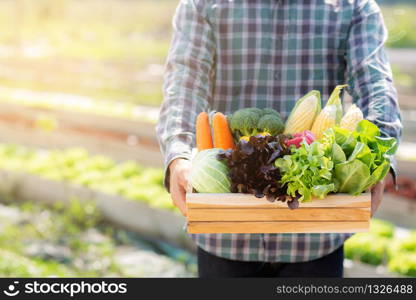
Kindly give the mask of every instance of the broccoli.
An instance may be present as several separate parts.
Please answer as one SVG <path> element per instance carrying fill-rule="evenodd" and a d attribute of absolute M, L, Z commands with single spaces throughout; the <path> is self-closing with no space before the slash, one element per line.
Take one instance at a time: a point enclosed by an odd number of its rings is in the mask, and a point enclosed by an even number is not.
<path fill-rule="evenodd" d="M 280 118 L 281 118 L 280 114 L 275 110 L 270 108 L 264 108 L 262 111 L 262 116 L 272 114 L 270 115 L 275 115 L 279 117 Z"/>
<path fill-rule="evenodd" d="M 259 121 L 257 126 L 261 131 L 269 133 L 271 135 L 276 135 L 282 133 L 284 130 L 284 125 L 282 121 L 279 116 L 273 114 L 270 114 L 263 116 Z"/>
<path fill-rule="evenodd" d="M 240 138 L 243 136 L 253 136 L 259 133 L 266 132 L 272 135 L 276 135 L 284 131 L 284 125 L 282 121 L 278 112 L 272 109 L 263 109 L 263 110 L 256 108 L 245 108 L 237 111 L 231 116 L 229 117 L 230 127 L 235 137 Z"/>
<path fill-rule="evenodd" d="M 247 109 L 241 109 L 235 112 L 232 116 L 230 122 L 230 127 L 233 132 L 238 136 L 249 136 L 257 134 L 257 124 L 260 118 L 260 114 L 254 110 L 249 108 Z"/>
<path fill-rule="evenodd" d="M 262 110 L 258 108 L 252 107 L 254 108 L 246 108 L 245 110 L 249 111 L 256 114 L 260 117 L 264 115 Z"/>

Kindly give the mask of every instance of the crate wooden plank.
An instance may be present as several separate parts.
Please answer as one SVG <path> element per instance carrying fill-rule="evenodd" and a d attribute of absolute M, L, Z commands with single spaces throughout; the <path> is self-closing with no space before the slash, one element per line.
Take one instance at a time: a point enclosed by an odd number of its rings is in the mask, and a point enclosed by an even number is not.
<path fill-rule="evenodd" d="M 327 222 L 319 221 L 321 222 L 311 222 L 301 221 L 297 222 L 292 221 L 288 222 L 188 222 L 188 232 L 191 233 L 266 233 L 339 233 L 360 232 L 364 232 L 368 231 L 369 225 L 369 221 L 345 222 L 337 222 L 333 221 Z"/>
<path fill-rule="evenodd" d="M 279 208 L 263 208 L 241 209 L 228 208 L 222 209 L 218 208 L 208 209 L 193 208 L 193 209 L 188 210 L 188 221 L 221 221 L 225 220 L 230 221 L 360 221 L 358 220 L 364 221 L 368 220 L 370 216 L 370 208 L 301 208 L 294 210 Z"/>
<path fill-rule="evenodd" d="M 271 203 L 264 198 L 257 198 L 253 195 L 233 193 L 225 194 L 209 194 L 187 193 L 187 205 L 188 209 L 197 208 L 224 208 L 228 207 L 233 208 L 274 208 L 278 207 L 287 208 L 287 204 L 279 201 Z M 347 194 L 335 194 L 329 195 L 324 199 L 314 199 L 310 202 L 300 204 L 300 207 L 310 208 L 317 207 L 321 208 L 326 207 L 332 207 L 347 208 L 351 207 L 356 208 L 368 208 L 372 205 L 370 201 L 371 197 L 371 193 L 365 193 L 353 197 Z"/>
<path fill-rule="evenodd" d="M 345 194 L 331 194 L 324 199 L 315 199 L 311 202 L 301 203 L 299 208 L 295 210 L 290 210 L 286 203 L 278 202 L 271 203 L 263 198 L 257 198 L 252 195 L 244 194 L 208 194 L 188 193 L 187 197 L 188 217 L 188 233 L 318 233 L 341 232 L 359 232 L 368 231 L 370 216 L 371 194 L 367 193 L 357 196 L 353 196 Z"/>

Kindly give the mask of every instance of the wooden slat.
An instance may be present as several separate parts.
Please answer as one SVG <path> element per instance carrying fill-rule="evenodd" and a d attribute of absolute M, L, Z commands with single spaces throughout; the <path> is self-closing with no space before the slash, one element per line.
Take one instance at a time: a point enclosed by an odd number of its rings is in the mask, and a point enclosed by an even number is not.
<path fill-rule="evenodd" d="M 370 217 L 370 208 L 301 208 L 294 210 L 281 208 L 237 209 L 230 208 L 222 209 L 218 208 L 208 209 L 193 208 L 188 210 L 188 220 L 191 221 L 270 221 L 367 221 Z"/>
<path fill-rule="evenodd" d="M 368 231 L 369 225 L 369 221 L 349 222 L 296 222 L 290 221 L 292 222 L 188 222 L 188 232 L 191 233 L 336 233 L 359 232 L 364 232 Z"/>
<path fill-rule="evenodd" d="M 227 208 L 225 207 L 234 208 L 276 208 L 278 207 L 287 208 L 287 204 L 282 202 L 277 201 L 272 203 L 268 202 L 265 198 L 257 198 L 253 195 L 233 193 L 225 194 L 209 194 L 187 193 L 187 205 L 188 209 L 197 208 Z M 315 199 L 310 202 L 300 204 L 300 207 L 309 208 L 337 207 L 342 208 L 369 208 L 371 204 L 371 193 L 364 193 L 358 196 L 353 196 L 346 194 L 337 194 L 329 195 L 324 199 Z"/>

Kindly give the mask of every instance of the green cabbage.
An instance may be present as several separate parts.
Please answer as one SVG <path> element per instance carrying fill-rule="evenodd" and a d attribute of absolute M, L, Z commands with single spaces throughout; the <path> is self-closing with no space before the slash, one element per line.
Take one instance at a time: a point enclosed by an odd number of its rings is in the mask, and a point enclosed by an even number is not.
<path fill-rule="evenodd" d="M 192 166 L 190 174 L 190 180 L 193 188 L 200 193 L 230 193 L 231 183 L 229 177 L 229 170 L 225 163 L 218 160 L 217 156 L 221 149 L 214 148 L 198 152 L 192 161 Z"/>

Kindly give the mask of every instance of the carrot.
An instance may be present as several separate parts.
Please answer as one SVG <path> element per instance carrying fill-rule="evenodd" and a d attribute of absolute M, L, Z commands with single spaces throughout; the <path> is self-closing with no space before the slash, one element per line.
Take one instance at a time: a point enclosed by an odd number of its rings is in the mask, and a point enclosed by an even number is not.
<path fill-rule="evenodd" d="M 213 148 L 213 144 L 210 125 L 209 122 L 208 114 L 206 112 L 202 112 L 197 116 L 196 125 L 196 138 L 197 148 L 199 151 Z"/>
<path fill-rule="evenodd" d="M 220 148 L 225 150 L 230 149 L 234 149 L 235 147 L 233 139 L 233 137 L 229 128 L 228 122 L 227 119 L 224 114 L 218 112 L 214 114 L 213 119 L 214 144 L 216 148 Z"/>

